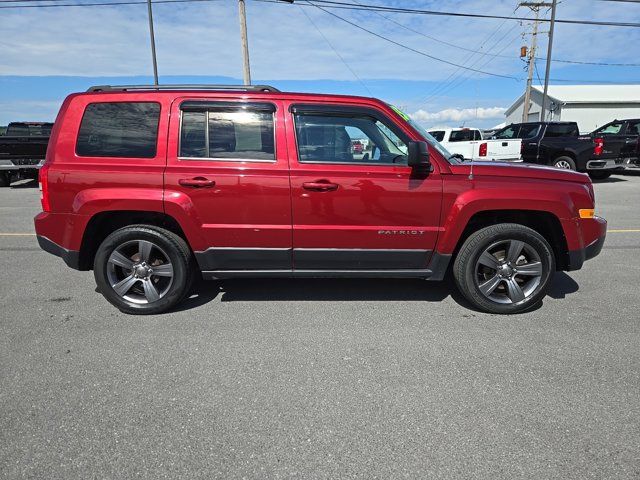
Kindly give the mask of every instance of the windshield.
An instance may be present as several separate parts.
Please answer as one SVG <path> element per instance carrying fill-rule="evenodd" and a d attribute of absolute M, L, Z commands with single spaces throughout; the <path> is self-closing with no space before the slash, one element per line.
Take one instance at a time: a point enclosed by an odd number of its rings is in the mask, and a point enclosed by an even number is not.
<path fill-rule="evenodd" d="M 428 144 L 434 148 L 449 161 L 454 163 L 458 163 L 459 161 L 457 158 L 452 158 L 452 154 L 445 148 L 423 127 L 413 120 L 406 114 L 396 107 L 392 105 L 388 105 L 402 118 L 419 133 Z"/>

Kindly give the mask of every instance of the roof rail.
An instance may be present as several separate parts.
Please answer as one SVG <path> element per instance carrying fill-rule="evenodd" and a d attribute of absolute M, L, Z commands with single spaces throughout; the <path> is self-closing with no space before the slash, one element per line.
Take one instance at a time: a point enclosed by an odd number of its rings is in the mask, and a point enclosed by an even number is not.
<path fill-rule="evenodd" d="M 102 85 L 90 87 L 87 92 L 129 91 L 144 90 L 220 90 L 241 91 L 264 92 L 279 92 L 280 90 L 268 85 L 227 85 L 205 84 L 165 84 L 161 85 Z"/>

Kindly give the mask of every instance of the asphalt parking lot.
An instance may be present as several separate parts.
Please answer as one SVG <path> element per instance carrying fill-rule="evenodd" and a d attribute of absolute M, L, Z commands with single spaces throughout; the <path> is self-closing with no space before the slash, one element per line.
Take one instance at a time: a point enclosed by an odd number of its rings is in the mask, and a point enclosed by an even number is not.
<path fill-rule="evenodd" d="M 40 210 L 37 187 L 0 188 L 0 420 L 0 478 L 225 478 L 500 478 L 617 479 L 640 478 L 640 176 L 617 176 L 595 185 L 599 214 L 608 218 L 610 231 L 603 252 L 578 272 L 556 274 L 552 293 L 538 310 L 517 316 L 494 316 L 467 310 L 451 285 L 414 280 L 263 280 L 210 283 L 176 312 L 154 317 L 132 317 L 119 313 L 96 292 L 92 272 L 71 271 L 58 259 L 38 249 L 31 218 Z"/>

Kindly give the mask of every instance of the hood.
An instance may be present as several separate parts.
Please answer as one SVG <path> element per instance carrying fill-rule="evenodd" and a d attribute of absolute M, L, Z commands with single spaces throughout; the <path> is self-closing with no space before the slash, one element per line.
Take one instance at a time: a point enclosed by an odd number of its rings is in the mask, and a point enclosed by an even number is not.
<path fill-rule="evenodd" d="M 544 179 L 560 181 L 567 181 L 585 184 L 590 183 L 589 175 L 569 170 L 559 169 L 554 167 L 523 163 L 495 162 L 491 162 L 473 161 L 473 172 L 474 176 L 491 176 L 512 177 L 536 179 Z M 452 174 L 469 176 L 471 168 L 471 162 L 466 162 L 462 164 L 451 165 Z"/>

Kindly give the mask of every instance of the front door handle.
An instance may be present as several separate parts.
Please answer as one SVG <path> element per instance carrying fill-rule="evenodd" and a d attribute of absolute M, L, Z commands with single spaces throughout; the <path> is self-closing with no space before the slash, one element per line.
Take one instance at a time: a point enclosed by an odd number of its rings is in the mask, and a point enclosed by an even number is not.
<path fill-rule="evenodd" d="M 195 178 L 181 179 L 177 182 L 182 186 L 186 187 L 199 188 L 210 188 L 215 186 L 215 180 L 210 180 L 204 177 L 193 177 Z"/>
<path fill-rule="evenodd" d="M 319 180 L 314 182 L 304 182 L 302 186 L 307 190 L 323 192 L 330 191 L 334 191 L 338 189 L 338 184 L 332 183 L 326 180 Z"/>

